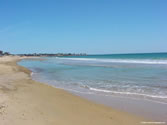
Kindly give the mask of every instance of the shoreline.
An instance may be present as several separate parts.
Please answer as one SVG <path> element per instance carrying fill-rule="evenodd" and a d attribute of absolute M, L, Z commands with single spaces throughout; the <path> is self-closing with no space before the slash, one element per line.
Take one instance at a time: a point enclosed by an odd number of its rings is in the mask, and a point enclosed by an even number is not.
<path fill-rule="evenodd" d="M 90 92 L 85 92 L 78 90 L 74 90 L 66 88 L 60 87 L 58 87 L 50 82 L 44 79 L 40 79 L 40 75 L 35 76 L 33 75 L 32 74 L 32 79 L 34 80 L 42 83 L 53 87 L 57 89 L 61 89 L 66 91 L 70 93 L 71 94 L 76 95 L 80 97 L 88 100 L 93 102 L 94 103 L 105 105 L 120 111 L 132 114 L 136 116 L 143 117 L 147 119 L 151 119 L 151 121 L 165 122 L 167 123 L 166 117 L 167 110 L 166 108 L 167 104 L 162 102 L 158 102 L 153 100 L 145 99 L 141 98 L 127 97 L 119 95 L 106 95 Z M 32 72 L 33 74 L 33 71 Z"/>
<path fill-rule="evenodd" d="M 37 82 L 31 79 L 30 75 L 31 71 L 19 65 L 17 65 L 17 61 L 25 58 L 7 57 L 10 58 L 8 61 L 0 61 L 0 69 L 1 67 L 0 76 L 1 80 L 6 82 L 10 86 L 4 86 L 0 84 L 1 90 L 0 88 L 0 93 L 4 99 L 0 101 L 0 106 L 3 108 L 0 108 L 0 112 L 3 117 L 0 118 L 0 122 L 3 125 L 7 125 L 12 123 L 12 125 L 27 124 L 38 125 L 38 124 L 42 125 L 51 124 L 57 124 L 66 125 L 64 124 L 73 125 L 101 125 L 103 124 L 108 125 L 112 124 L 117 125 L 122 125 L 126 124 L 131 125 L 139 125 L 143 121 L 145 121 L 144 118 L 140 118 L 127 113 L 116 110 L 110 107 L 95 103 L 86 99 L 80 97 L 72 94 L 64 90 L 52 87 L 48 85 Z M 5 81 L 7 77 L 8 79 Z"/>

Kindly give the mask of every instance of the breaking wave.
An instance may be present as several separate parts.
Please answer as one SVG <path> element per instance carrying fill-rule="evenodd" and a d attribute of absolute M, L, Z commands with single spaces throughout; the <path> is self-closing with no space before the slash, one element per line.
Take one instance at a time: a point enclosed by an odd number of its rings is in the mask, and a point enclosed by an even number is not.
<path fill-rule="evenodd" d="M 167 64 L 167 60 L 165 59 L 104 59 L 90 58 L 56 58 L 59 59 L 64 60 L 79 61 L 85 61 L 94 62 L 109 63 L 129 63 L 144 64 Z"/>

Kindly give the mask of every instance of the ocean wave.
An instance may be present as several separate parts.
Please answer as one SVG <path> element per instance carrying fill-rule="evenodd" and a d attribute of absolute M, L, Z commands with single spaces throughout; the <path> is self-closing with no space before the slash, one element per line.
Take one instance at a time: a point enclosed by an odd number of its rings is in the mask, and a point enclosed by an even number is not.
<path fill-rule="evenodd" d="M 138 64 L 136 63 L 141 64 L 167 64 L 167 60 L 163 59 L 165 60 L 162 60 L 158 59 L 160 60 L 156 59 L 158 60 L 154 59 L 104 59 L 90 58 L 64 58 L 60 57 L 62 58 L 55 58 L 58 59 L 64 60 L 79 61 L 84 61 L 95 62 L 110 63 L 134 63 Z"/>
<path fill-rule="evenodd" d="M 158 95 L 148 94 L 133 92 L 128 91 L 130 92 L 127 91 L 118 91 L 120 90 L 116 91 L 103 89 L 95 88 L 91 87 L 87 85 L 80 85 L 80 87 L 82 87 L 86 89 L 88 89 L 92 91 L 104 93 L 109 93 L 114 94 L 125 95 L 140 96 L 152 98 L 167 99 L 167 96 Z"/>
<path fill-rule="evenodd" d="M 128 95 L 133 95 L 146 97 L 153 98 L 166 99 L 167 99 L 167 96 L 164 96 L 152 95 L 139 93 L 127 92 L 111 91 L 109 90 L 98 89 L 89 87 L 89 91 L 90 90 L 98 92 L 110 93 L 115 94 Z"/>
<path fill-rule="evenodd" d="M 128 97 L 139 98 L 143 99 L 142 98 L 150 100 L 153 100 L 157 102 L 158 100 L 161 103 L 166 102 L 167 97 L 166 95 L 159 95 L 151 94 L 151 93 L 149 94 L 133 92 L 128 91 L 124 90 L 126 91 L 121 91 L 117 90 L 117 91 L 102 89 L 96 88 L 91 87 L 87 85 L 76 83 L 71 84 L 67 85 L 68 84 L 58 85 L 59 84 L 61 84 L 56 80 L 52 81 L 48 80 L 41 81 L 35 76 L 33 76 L 37 74 L 33 72 L 31 74 L 33 78 L 40 82 L 48 83 L 50 85 L 54 87 L 63 89 L 69 91 L 78 93 L 87 94 L 100 94 L 106 96 L 111 96 L 111 95 L 115 96 Z M 78 86 L 81 87 L 81 88 L 76 87 Z M 82 87 L 84 89 L 81 89 Z M 54 84 L 55 82 L 56 84 Z M 164 103 L 166 104 L 167 104 L 167 103 Z M 71 85 L 73 86 L 70 86 Z"/>

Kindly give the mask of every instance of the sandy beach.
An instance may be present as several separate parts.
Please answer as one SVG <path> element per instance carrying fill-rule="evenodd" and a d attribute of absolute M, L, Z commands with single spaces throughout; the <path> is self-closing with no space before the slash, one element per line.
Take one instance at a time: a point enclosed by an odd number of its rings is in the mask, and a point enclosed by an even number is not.
<path fill-rule="evenodd" d="M 50 86 L 37 82 L 32 80 L 30 74 L 31 72 L 27 69 L 23 67 L 17 65 L 17 61 L 23 58 L 20 57 L 15 56 L 13 57 L 0 57 L 0 125 L 137 125 L 141 124 L 142 119 L 120 111 L 118 111 L 112 108 L 98 104 L 96 104 L 80 97 L 71 94 L 63 90 L 54 88 Z"/>

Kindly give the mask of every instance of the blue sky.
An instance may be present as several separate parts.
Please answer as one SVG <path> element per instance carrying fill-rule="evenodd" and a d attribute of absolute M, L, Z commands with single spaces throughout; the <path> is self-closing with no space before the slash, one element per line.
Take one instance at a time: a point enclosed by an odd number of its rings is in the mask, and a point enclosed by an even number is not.
<path fill-rule="evenodd" d="M 46 52 L 51 53 L 64 52 L 81 53 L 81 52 L 93 54 L 98 53 L 129 53 L 152 52 L 167 52 L 167 0 L 44 0 L 0 0 L 0 49 L 6 51 L 13 53 L 33 53 L 35 52 L 40 53 Z"/>

